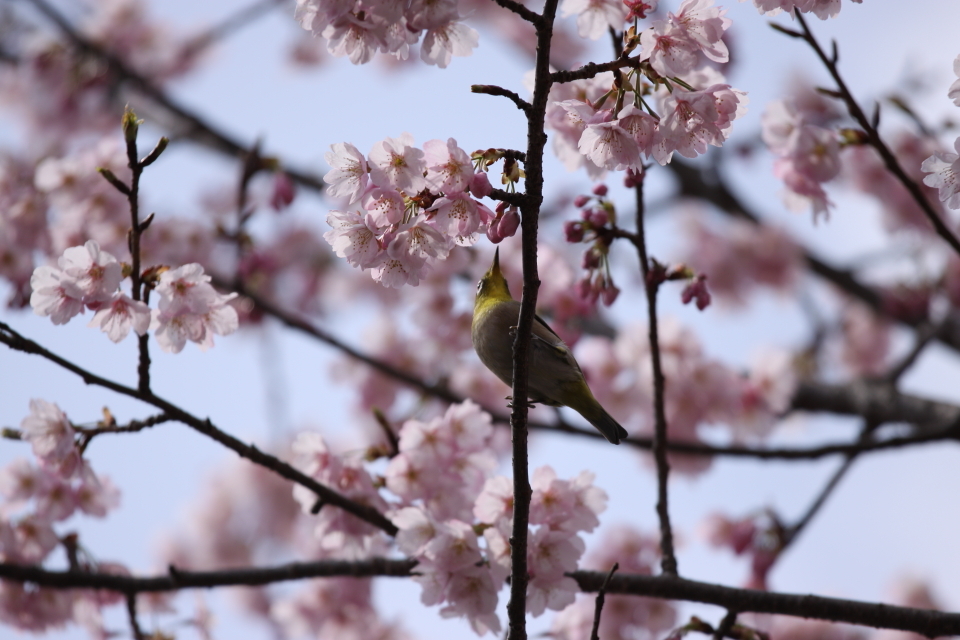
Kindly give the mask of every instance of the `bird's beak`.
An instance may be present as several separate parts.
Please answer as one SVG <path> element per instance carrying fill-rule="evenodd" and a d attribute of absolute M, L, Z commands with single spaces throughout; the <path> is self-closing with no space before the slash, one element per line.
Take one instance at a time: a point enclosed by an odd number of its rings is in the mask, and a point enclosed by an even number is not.
<path fill-rule="evenodd" d="M 499 258 L 499 246 L 495 252 L 494 260 L 492 268 L 493 272 L 498 274 L 500 273 Z"/>

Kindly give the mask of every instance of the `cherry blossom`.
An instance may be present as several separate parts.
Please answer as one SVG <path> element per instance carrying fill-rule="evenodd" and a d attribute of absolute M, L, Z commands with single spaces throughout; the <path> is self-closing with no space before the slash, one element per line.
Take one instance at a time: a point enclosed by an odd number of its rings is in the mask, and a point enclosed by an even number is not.
<path fill-rule="evenodd" d="M 577 22 L 578 32 L 581 37 L 597 40 L 607 32 L 609 28 L 622 29 L 627 16 L 627 9 L 622 1 L 612 0 L 563 0 L 560 6 L 560 17 L 568 17 L 572 15 L 577 15 Z"/>
<path fill-rule="evenodd" d="M 325 153 L 325 159 L 332 169 L 324 175 L 323 179 L 328 185 L 328 193 L 334 197 L 348 197 L 348 205 L 358 201 L 365 190 L 369 179 L 366 158 L 351 144 L 342 142 L 331 144 L 331 151 Z"/>
<path fill-rule="evenodd" d="M 96 312 L 88 326 L 93 327 L 99 326 L 113 342 L 117 343 L 121 341 L 133 330 L 139 335 L 144 335 L 150 326 L 151 318 L 151 313 L 147 305 L 142 302 L 132 300 L 129 296 L 118 292 Z"/>
<path fill-rule="evenodd" d="M 960 180 L 957 175 L 960 171 L 960 137 L 954 141 L 954 146 L 958 153 L 936 153 L 924 161 L 921 167 L 922 171 L 929 174 L 923 180 L 925 185 L 939 189 L 939 200 L 952 209 L 960 209 Z"/>
<path fill-rule="evenodd" d="M 74 442 L 75 432 L 66 416 L 56 404 L 40 399 L 31 399 L 30 404 L 30 415 L 24 418 L 20 426 L 23 439 L 31 443 L 34 454 L 39 458 L 53 462 L 61 461 L 74 451 L 75 446 Z"/>
<path fill-rule="evenodd" d="M 238 328 L 238 317 L 234 308 L 228 304 L 237 294 L 224 295 L 217 293 L 210 283 L 211 277 L 205 274 L 202 265 L 193 263 L 162 273 L 156 289 L 160 297 L 158 309 L 154 310 L 150 329 L 154 331 L 158 342 L 164 351 L 178 354 L 183 348 L 187 340 L 197 343 L 203 351 L 213 346 L 213 334 L 227 336 Z"/>

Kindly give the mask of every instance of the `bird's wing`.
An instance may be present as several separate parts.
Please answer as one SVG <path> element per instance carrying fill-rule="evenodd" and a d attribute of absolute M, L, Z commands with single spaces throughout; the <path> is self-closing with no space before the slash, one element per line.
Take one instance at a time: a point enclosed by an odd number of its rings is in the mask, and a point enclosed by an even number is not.
<path fill-rule="evenodd" d="M 555 372 L 558 382 L 577 379 L 582 377 L 581 370 L 570 349 L 563 341 L 538 315 L 533 326 L 531 346 L 534 362 L 539 361 L 539 367 L 547 367 L 546 370 Z"/>

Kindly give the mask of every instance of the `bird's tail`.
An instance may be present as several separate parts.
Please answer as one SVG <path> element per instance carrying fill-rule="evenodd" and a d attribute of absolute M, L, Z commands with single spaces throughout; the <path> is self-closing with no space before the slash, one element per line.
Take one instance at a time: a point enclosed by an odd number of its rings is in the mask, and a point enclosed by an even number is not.
<path fill-rule="evenodd" d="M 629 435 L 625 429 L 593 398 L 591 394 L 588 402 L 582 404 L 585 406 L 575 407 L 571 407 L 577 411 L 609 441 L 613 444 L 618 444 Z"/>

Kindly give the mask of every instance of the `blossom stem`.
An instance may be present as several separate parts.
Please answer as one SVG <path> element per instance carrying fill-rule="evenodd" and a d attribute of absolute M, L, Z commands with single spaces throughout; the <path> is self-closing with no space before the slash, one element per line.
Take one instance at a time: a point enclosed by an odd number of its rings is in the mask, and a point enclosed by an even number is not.
<path fill-rule="evenodd" d="M 103 387 L 121 395 L 137 399 L 158 408 L 173 419 L 186 425 L 230 449 L 242 457 L 273 471 L 284 478 L 308 488 L 325 501 L 392 535 L 396 534 L 398 529 L 390 520 L 374 508 L 355 502 L 313 479 L 290 465 L 252 445 L 248 445 L 218 428 L 208 419 L 201 419 L 149 391 L 146 392 L 123 385 L 97 375 L 55 354 L 37 343 L 22 336 L 5 323 L 0 322 L 0 342 L 15 350 L 40 356 L 81 377 L 85 384 Z"/>

